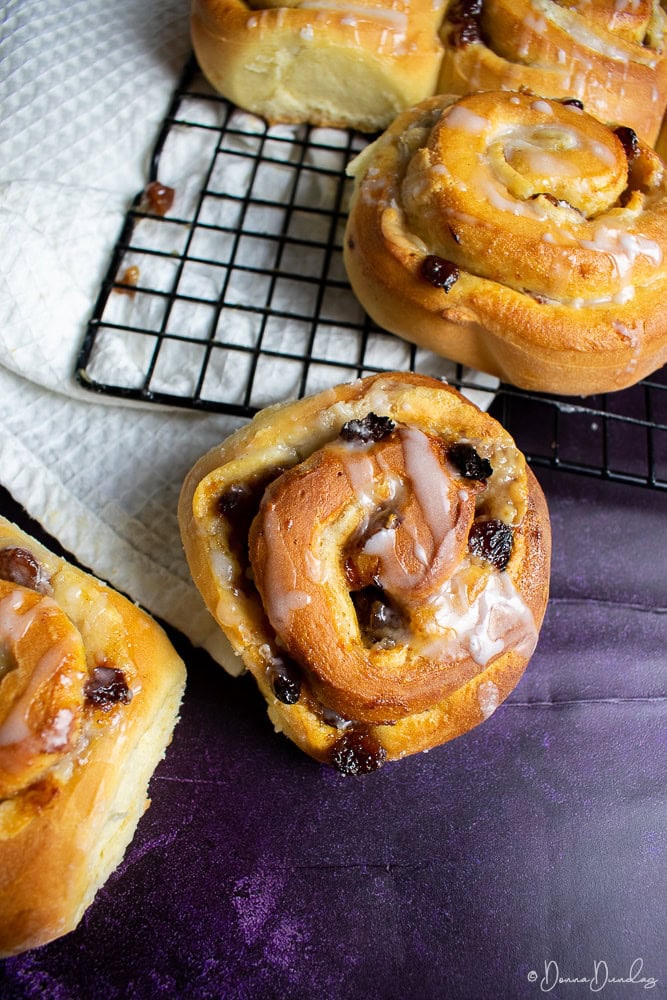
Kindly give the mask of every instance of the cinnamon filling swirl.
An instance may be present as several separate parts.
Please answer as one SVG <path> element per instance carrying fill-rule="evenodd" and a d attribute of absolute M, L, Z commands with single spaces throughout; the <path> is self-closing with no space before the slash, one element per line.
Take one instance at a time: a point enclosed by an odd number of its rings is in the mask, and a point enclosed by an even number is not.
<path fill-rule="evenodd" d="M 485 480 L 462 475 L 450 461 L 443 439 L 414 427 L 401 424 L 379 440 L 333 441 L 276 479 L 266 491 L 249 535 L 250 560 L 257 589 L 280 646 L 308 671 L 310 685 L 322 703 L 342 716 L 364 722 L 386 722 L 428 708 L 505 647 L 505 636 L 512 632 L 512 640 L 528 648 L 537 640 L 535 626 L 509 580 L 498 586 L 492 581 L 491 558 L 483 570 L 473 564 L 468 549 L 477 509 L 477 498 L 485 489 Z M 465 602 L 471 608 L 464 631 L 453 622 Z M 479 466 L 488 475 L 490 463 Z"/>

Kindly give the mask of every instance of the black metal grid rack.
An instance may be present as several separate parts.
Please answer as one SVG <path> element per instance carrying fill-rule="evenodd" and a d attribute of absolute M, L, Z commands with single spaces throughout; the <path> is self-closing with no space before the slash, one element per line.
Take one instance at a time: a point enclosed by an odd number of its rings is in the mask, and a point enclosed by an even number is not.
<path fill-rule="evenodd" d="M 128 212 L 97 301 L 77 363 L 77 381 L 93 391 L 119 397 L 249 417 L 265 405 L 327 387 L 345 380 L 387 370 L 413 370 L 441 376 L 472 395 L 507 427 L 532 463 L 660 489 L 667 489 L 667 375 L 664 369 L 629 390 L 581 399 L 532 394 L 467 371 L 380 330 L 365 314 L 351 293 L 342 264 L 342 240 L 349 186 L 344 167 L 369 139 L 349 132 L 300 126 L 271 127 L 231 106 L 209 88 L 192 59 L 185 69 L 155 145 L 149 180 L 175 186 L 175 202 L 163 215 L 139 193 Z"/>

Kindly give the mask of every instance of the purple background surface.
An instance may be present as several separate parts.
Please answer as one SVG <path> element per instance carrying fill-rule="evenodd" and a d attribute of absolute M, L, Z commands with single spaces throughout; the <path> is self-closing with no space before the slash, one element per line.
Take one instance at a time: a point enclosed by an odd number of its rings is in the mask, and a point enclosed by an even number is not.
<path fill-rule="evenodd" d="M 554 976 L 591 979 L 598 964 L 597 992 L 606 999 L 667 995 L 665 823 L 666 815 L 665 689 L 667 633 L 665 614 L 666 494 L 559 472 L 536 470 L 550 504 L 554 543 L 552 594 L 538 649 L 518 688 L 483 726 L 451 743 L 361 778 L 345 778 L 311 761 L 271 729 L 262 700 L 248 677 L 235 680 L 171 633 L 189 667 L 188 688 L 174 742 L 151 784 L 152 803 L 127 854 L 75 932 L 60 941 L 0 964 L 0 998 L 78 998 L 299 998 L 471 998 L 584 997 L 592 992 L 590 983 L 553 984 Z M 604 976 L 630 978 L 659 980 L 648 994 L 640 982 L 604 983 Z M 2 509 L 17 517 L 7 498 Z"/>

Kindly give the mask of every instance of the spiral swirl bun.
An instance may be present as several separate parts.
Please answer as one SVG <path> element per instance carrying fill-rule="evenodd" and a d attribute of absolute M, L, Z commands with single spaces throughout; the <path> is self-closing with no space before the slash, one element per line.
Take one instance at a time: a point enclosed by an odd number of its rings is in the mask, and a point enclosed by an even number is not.
<path fill-rule="evenodd" d="M 438 745 L 482 721 L 515 685 L 533 651 L 547 600 L 550 539 L 548 517 L 541 491 L 510 435 L 453 389 L 423 376 L 392 373 L 368 378 L 263 413 L 198 462 L 184 483 L 179 514 L 184 542 L 193 575 L 208 605 L 267 698 L 271 720 L 306 752 L 347 772 L 371 770 L 384 761 Z"/>
<path fill-rule="evenodd" d="M 184 666 L 160 628 L 136 607 L 92 577 L 52 553 L 9 522 L 0 517 L 0 871 L 0 955 L 13 954 L 54 939 L 75 927 L 97 890 L 120 861 L 145 808 L 147 783 L 171 736 L 184 686 Z"/>
<path fill-rule="evenodd" d="M 664 363 L 667 353 L 667 185 L 663 161 L 629 129 L 608 127 L 575 105 L 517 93 L 488 93 L 459 98 L 435 97 L 404 114 L 351 165 L 356 178 L 345 241 L 345 260 L 350 280 L 360 301 L 379 325 L 442 354 L 533 390 L 580 394 L 608 391 L 629 386 Z"/>
<path fill-rule="evenodd" d="M 555 98 L 578 98 L 595 117 L 631 126 L 646 143 L 654 144 L 667 104 L 666 16 L 659 0 L 640 0 L 627 4 L 598 0 L 459 0 L 450 4 L 441 34 L 445 47 L 438 84 L 438 92 L 462 95 L 475 91 L 523 89 Z"/>

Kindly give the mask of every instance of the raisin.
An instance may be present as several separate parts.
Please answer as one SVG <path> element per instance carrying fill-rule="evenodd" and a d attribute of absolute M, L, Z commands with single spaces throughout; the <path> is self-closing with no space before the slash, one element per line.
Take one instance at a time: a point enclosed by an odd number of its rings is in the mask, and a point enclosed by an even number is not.
<path fill-rule="evenodd" d="M 572 106 L 577 108 L 583 111 L 584 107 L 584 102 L 577 98 L 566 98 L 562 99 L 561 103 L 566 106 Z"/>
<path fill-rule="evenodd" d="M 501 520 L 490 518 L 490 519 L 474 521 L 469 534 L 468 546 L 471 553 L 491 563 L 500 571 L 505 569 L 511 555 L 513 543 L 513 533 L 512 528 Z"/>
<path fill-rule="evenodd" d="M 11 546 L 0 550 L 0 578 L 41 593 L 46 591 L 49 580 L 48 576 L 43 568 L 30 551 L 24 548 Z"/>
<path fill-rule="evenodd" d="M 328 707 L 318 703 L 317 707 L 323 722 L 328 725 L 339 730 L 345 730 L 353 724 L 349 718 L 341 715 Z"/>
<path fill-rule="evenodd" d="M 354 419 L 345 423 L 341 429 L 340 436 L 347 441 L 359 441 L 364 443 L 380 441 L 394 430 L 395 424 L 389 417 L 377 415 L 370 411 L 365 417 L 359 420 Z"/>
<path fill-rule="evenodd" d="M 614 133 L 621 142 L 623 146 L 628 161 L 632 162 L 640 153 L 639 139 L 635 131 L 631 128 L 627 126 L 620 126 L 614 129 Z"/>
<path fill-rule="evenodd" d="M 119 278 L 119 285 L 114 287 L 114 291 L 119 294 L 124 294 L 132 298 L 136 295 L 135 288 L 138 284 L 140 276 L 140 269 L 135 264 L 127 267 L 123 273 Z"/>
<path fill-rule="evenodd" d="M 460 0 L 452 8 L 448 15 L 448 19 L 453 26 L 449 39 L 450 44 L 456 48 L 463 48 L 469 45 L 482 40 L 480 20 L 482 9 L 482 0 Z"/>
<path fill-rule="evenodd" d="M 477 18 L 481 15 L 483 3 L 482 0 L 461 0 L 453 5 L 448 16 L 452 23 L 458 24 L 473 18 Z"/>
<path fill-rule="evenodd" d="M 361 629 L 371 644 L 394 637 L 396 633 L 405 628 L 406 624 L 400 611 L 393 606 L 387 594 L 379 587 L 371 585 L 350 594 Z"/>
<path fill-rule="evenodd" d="M 174 189 L 163 184 L 158 181 L 154 181 L 148 184 L 144 192 L 144 199 L 150 211 L 158 215 L 163 216 L 169 211 L 173 204 L 175 192 Z"/>
<path fill-rule="evenodd" d="M 454 48 L 461 49 L 473 44 L 481 41 L 481 32 L 479 24 L 472 19 L 455 26 L 450 35 L 450 43 Z"/>
<path fill-rule="evenodd" d="M 218 514 L 226 515 L 237 510 L 243 504 L 247 501 L 250 495 L 250 491 L 244 486 L 236 484 L 232 484 L 226 491 L 218 496 L 215 503 L 215 507 Z"/>
<path fill-rule="evenodd" d="M 464 478 L 479 480 L 486 480 L 492 475 L 493 469 L 488 459 L 482 458 L 472 445 L 461 442 L 450 446 L 447 451 L 447 457 L 452 464 Z"/>
<path fill-rule="evenodd" d="M 335 742 L 331 748 L 329 758 L 331 763 L 342 775 L 360 775 L 370 773 L 379 769 L 386 761 L 386 751 L 372 734 L 365 730 L 355 729 L 346 733 Z"/>
<path fill-rule="evenodd" d="M 235 546 L 236 553 L 241 561 L 247 563 L 247 536 L 252 521 L 258 512 L 263 495 L 269 484 L 286 470 L 284 466 L 277 466 L 253 480 L 242 484 L 232 484 L 215 498 L 212 509 L 212 514 L 225 518 L 229 523 L 231 530 L 229 543 Z"/>
<path fill-rule="evenodd" d="M 132 693 L 127 684 L 123 670 L 103 665 L 95 668 L 85 686 L 84 691 L 86 701 L 98 708 L 107 711 L 116 703 L 128 704 L 132 699 Z"/>
<path fill-rule="evenodd" d="M 459 269 L 455 264 L 436 255 L 428 255 L 422 261 L 420 267 L 420 276 L 434 286 L 439 288 L 443 288 L 445 292 L 448 292 L 461 275 Z"/>
<path fill-rule="evenodd" d="M 277 661 L 271 666 L 270 681 L 273 692 L 279 701 L 288 705 L 296 704 L 299 700 L 301 693 L 301 682 L 296 666 L 282 661 Z"/>

